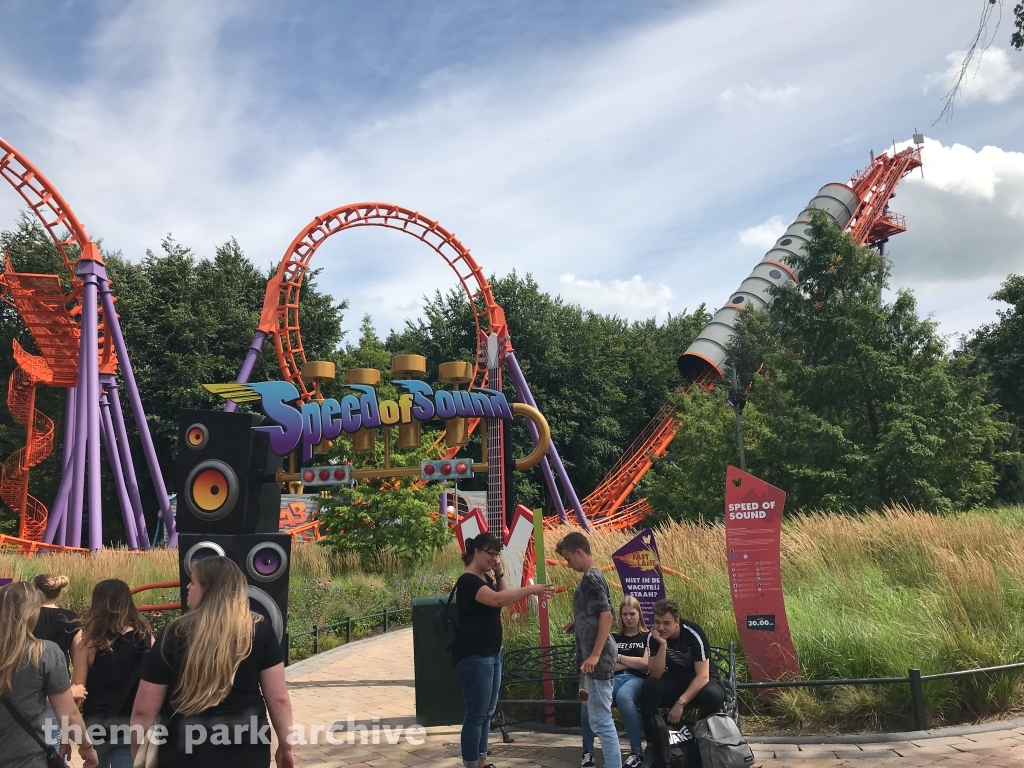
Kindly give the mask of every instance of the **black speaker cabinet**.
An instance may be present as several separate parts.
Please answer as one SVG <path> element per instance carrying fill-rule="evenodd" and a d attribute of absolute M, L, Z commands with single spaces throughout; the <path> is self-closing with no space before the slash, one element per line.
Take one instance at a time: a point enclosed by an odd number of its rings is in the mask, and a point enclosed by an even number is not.
<path fill-rule="evenodd" d="M 178 544 L 182 610 L 187 612 L 187 585 L 191 579 L 191 567 L 194 562 L 209 556 L 224 556 L 235 562 L 246 576 L 251 609 L 271 624 L 283 649 L 287 639 L 286 629 L 291 547 L 291 538 L 289 534 L 274 533 L 268 534 L 231 535 L 203 534 L 179 534 Z"/>
<path fill-rule="evenodd" d="M 253 534 L 277 532 L 279 527 L 281 491 L 273 482 L 266 482 L 282 464 L 282 460 L 271 452 L 268 435 L 252 430 L 263 423 L 263 417 L 248 413 L 183 409 L 179 413 L 176 522 L 179 533 Z"/>

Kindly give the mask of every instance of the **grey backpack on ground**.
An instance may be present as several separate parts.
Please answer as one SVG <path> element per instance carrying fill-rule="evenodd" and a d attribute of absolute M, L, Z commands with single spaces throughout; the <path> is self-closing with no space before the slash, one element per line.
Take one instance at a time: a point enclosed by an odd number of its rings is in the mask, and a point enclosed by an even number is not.
<path fill-rule="evenodd" d="M 715 714 L 697 722 L 694 728 L 694 733 L 697 743 L 703 768 L 746 768 L 754 764 L 754 757 L 748 743 L 743 737 L 736 723 L 725 714 Z"/>

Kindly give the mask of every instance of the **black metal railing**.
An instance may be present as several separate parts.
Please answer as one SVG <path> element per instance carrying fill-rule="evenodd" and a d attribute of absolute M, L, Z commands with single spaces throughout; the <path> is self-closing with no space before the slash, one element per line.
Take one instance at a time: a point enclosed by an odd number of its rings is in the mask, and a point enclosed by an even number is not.
<path fill-rule="evenodd" d="M 399 618 L 398 614 L 409 614 L 411 619 L 411 607 L 394 609 L 384 609 L 384 612 L 355 617 L 348 617 L 342 621 L 324 625 L 318 625 L 314 624 L 310 630 L 289 635 L 286 659 L 286 666 L 291 664 L 291 646 L 293 641 L 299 638 L 312 636 L 312 652 L 309 656 L 314 656 L 320 653 L 321 637 L 326 634 L 340 637 L 342 627 L 344 634 L 344 644 L 351 642 L 354 626 L 360 623 L 380 619 L 382 632 L 386 633 L 397 626 L 407 627 L 410 623 Z M 366 634 L 374 634 L 372 630 Z"/>
<path fill-rule="evenodd" d="M 919 669 L 910 668 L 906 677 L 865 678 L 817 680 L 794 680 L 782 681 L 737 683 L 737 689 L 743 690 L 775 688 L 878 685 L 905 684 L 909 685 L 913 711 L 914 730 L 927 730 L 928 726 L 923 684 L 926 682 L 988 674 L 1024 669 L 1024 663 L 1015 663 L 1005 665 L 941 673 L 922 675 Z"/>

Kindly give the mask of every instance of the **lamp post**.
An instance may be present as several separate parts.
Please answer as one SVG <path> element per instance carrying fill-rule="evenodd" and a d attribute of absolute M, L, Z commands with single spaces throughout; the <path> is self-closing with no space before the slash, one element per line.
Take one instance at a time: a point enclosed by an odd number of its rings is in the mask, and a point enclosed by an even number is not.
<path fill-rule="evenodd" d="M 746 472 L 744 440 L 743 435 L 741 414 L 746 402 L 746 398 L 739 388 L 737 371 L 735 361 L 729 361 L 728 366 L 731 370 L 732 386 L 728 393 L 727 403 L 734 409 L 736 417 L 736 427 L 739 452 L 740 466 L 741 471 Z"/>

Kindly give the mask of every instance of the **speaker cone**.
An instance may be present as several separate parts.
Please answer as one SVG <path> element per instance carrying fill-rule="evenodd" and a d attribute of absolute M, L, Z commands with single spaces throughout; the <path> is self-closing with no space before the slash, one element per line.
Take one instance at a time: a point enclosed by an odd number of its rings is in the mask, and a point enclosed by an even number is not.
<path fill-rule="evenodd" d="M 219 520 L 230 513 L 238 499 L 239 490 L 237 478 L 233 470 L 224 462 L 217 460 L 207 460 L 194 467 L 187 477 L 184 496 L 187 505 L 194 514 L 201 519 L 209 521 Z"/>
<path fill-rule="evenodd" d="M 247 557 L 246 564 L 249 575 L 257 581 L 268 582 L 276 580 L 286 572 L 288 567 L 288 555 L 282 547 L 272 542 L 262 542 L 251 549 Z"/>
<path fill-rule="evenodd" d="M 193 563 L 211 556 L 226 556 L 225 551 L 219 544 L 208 541 L 201 541 L 189 548 L 183 559 L 183 567 L 186 573 L 191 576 Z"/>
<path fill-rule="evenodd" d="M 209 438 L 209 433 L 207 427 L 200 423 L 194 423 L 188 427 L 185 433 L 185 441 L 187 446 L 193 450 L 199 450 L 207 445 Z"/>
<path fill-rule="evenodd" d="M 265 592 L 257 587 L 248 586 L 247 591 L 250 603 L 250 609 L 254 612 L 263 616 L 265 620 L 269 620 L 279 642 L 283 641 L 285 626 L 282 614 L 275 601 Z"/>

